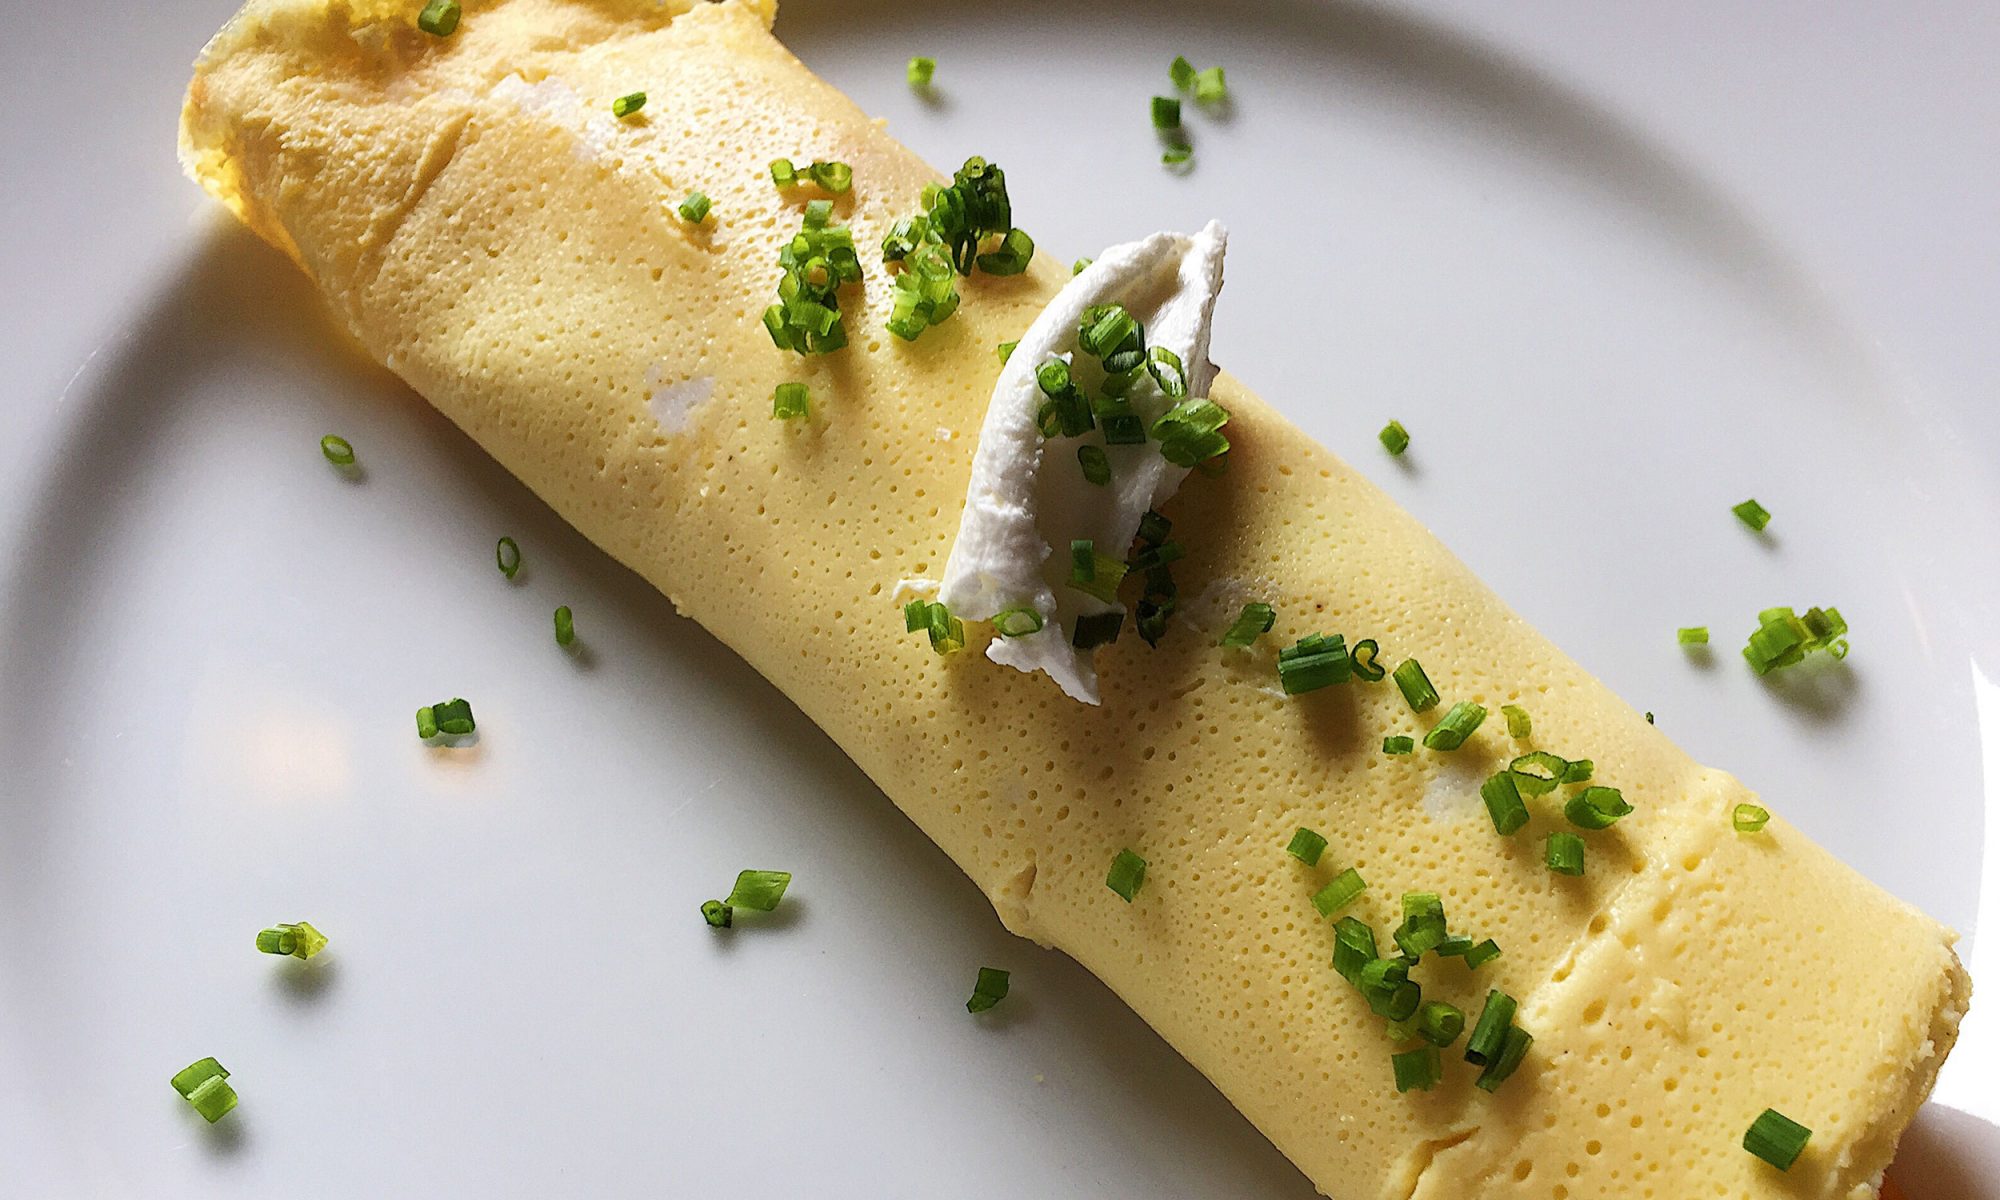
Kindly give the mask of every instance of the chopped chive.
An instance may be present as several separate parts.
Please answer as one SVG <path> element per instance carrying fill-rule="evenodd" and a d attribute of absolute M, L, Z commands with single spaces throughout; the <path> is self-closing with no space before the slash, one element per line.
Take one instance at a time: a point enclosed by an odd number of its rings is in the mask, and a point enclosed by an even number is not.
<path fill-rule="evenodd" d="M 1580 876 L 1584 874 L 1584 843 L 1580 837 L 1566 831 L 1557 831 L 1549 834 L 1545 846 L 1545 864 L 1551 872 L 1568 876 Z"/>
<path fill-rule="evenodd" d="M 1396 1089 L 1399 1094 L 1414 1090 L 1429 1091 L 1438 1084 L 1442 1076 L 1441 1055 L 1437 1045 L 1425 1045 L 1408 1051 L 1393 1054 L 1391 1059 Z"/>
<path fill-rule="evenodd" d="M 711 899 L 701 904 L 701 913 L 707 925 L 716 928 L 730 928 L 733 923 L 733 908 L 722 901 Z"/>
<path fill-rule="evenodd" d="M 740 907 L 765 912 L 775 909 L 784 896 L 793 876 L 789 872 L 765 870 L 743 870 L 739 874 L 725 903 L 732 908 Z"/>
<path fill-rule="evenodd" d="M 1089 569 L 1083 568 L 1076 559 L 1076 546 L 1072 544 L 1072 569 L 1069 582 L 1071 586 L 1107 604 L 1115 602 L 1116 593 L 1128 571 L 1127 564 L 1091 550 Z"/>
<path fill-rule="evenodd" d="M 565 605 L 555 609 L 553 614 L 554 634 L 557 645 L 565 647 L 570 646 L 575 640 L 575 631 L 572 611 L 569 606 Z"/>
<path fill-rule="evenodd" d="M 1801 1155 L 1812 1135 L 1813 1131 L 1768 1107 L 1756 1119 L 1744 1135 L 1742 1148 L 1782 1171 L 1788 1171 Z"/>
<path fill-rule="evenodd" d="M 1405 1021 L 1416 1013 L 1421 998 L 1421 988 L 1407 978 L 1411 962 L 1407 959 L 1375 959 L 1363 967 L 1357 985 L 1370 1005 L 1371 1011 L 1392 1021 Z"/>
<path fill-rule="evenodd" d="M 256 937 L 256 948 L 263 953 L 293 956 L 305 960 L 314 957 L 326 946 L 328 939 L 308 922 L 298 922 L 261 930 Z"/>
<path fill-rule="evenodd" d="M 1010 973 L 1005 970 L 988 967 L 979 967 L 974 989 L 966 1004 L 968 1013 L 980 1013 L 990 1010 L 1009 994 Z"/>
<path fill-rule="evenodd" d="M 1410 436 L 1398 420 L 1392 420 L 1379 432 L 1378 437 L 1381 443 L 1391 456 L 1401 456 L 1410 445 Z"/>
<path fill-rule="evenodd" d="M 1592 778 L 1594 767 L 1593 761 L 1588 759 L 1569 761 L 1562 771 L 1561 782 L 1565 784 L 1587 782 Z"/>
<path fill-rule="evenodd" d="M 1520 794 L 1531 797 L 1545 795 L 1553 791 L 1565 778 L 1572 764 L 1549 751 L 1533 751 L 1517 757 L 1510 762 L 1508 769 Z"/>
<path fill-rule="evenodd" d="M 1466 1061 L 1478 1066 L 1486 1066 L 1502 1052 L 1518 1003 L 1504 992 L 1495 989 L 1489 991 L 1480 1015 L 1468 1040 L 1465 1052 Z"/>
<path fill-rule="evenodd" d="M 610 107 L 614 117 L 622 119 L 635 113 L 644 107 L 647 97 L 645 92 L 637 91 L 615 99 Z"/>
<path fill-rule="evenodd" d="M 1173 145 L 1164 150 L 1161 156 L 1162 164 L 1168 166 L 1179 166 L 1189 163 L 1192 158 L 1192 147 L 1187 145 Z"/>
<path fill-rule="evenodd" d="M 1373 929 L 1365 923 L 1351 917 L 1343 917 L 1336 924 L 1333 964 L 1336 972 L 1351 983 L 1358 985 L 1361 971 L 1366 964 L 1377 958 L 1377 946 Z"/>
<path fill-rule="evenodd" d="M 1416 745 L 1415 741 L 1412 737 L 1401 735 L 1392 735 L 1384 738 L 1382 744 L 1382 752 L 1389 755 L 1408 755 L 1413 753 Z"/>
<path fill-rule="evenodd" d="M 1751 803 L 1741 803 L 1735 806 L 1732 815 L 1732 826 L 1738 833 L 1757 833 L 1766 827 L 1771 815 L 1765 808 Z"/>
<path fill-rule="evenodd" d="M 1152 424 L 1149 434 L 1159 443 L 1162 456 L 1177 466 L 1193 468 L 1228 452 L 1231 443 L 1219 429 L 1231 419 L 1227 410 L 1207 399 L 1190 396 L 1182 400 Z"/>
<path fill-rule="evenodd" d="M 1349 904 L 1368 887 L 1360 874 L 1353 867 L 1344 870 L 1311 898 L 1311 902 L 1322 917 L 1331 917 Z"/>
<path fill-rule="evenodd" d="M 1771 515 L 1759 502 L 1752 498 L 1733 506 L 1731 511 L 1748 527 L 1754 531 L 1763 531 L 1771 520 Z"/>
<path fill-rule="evenodd" d="M 708 216 L 712 207 L 710 199 L 700 191 L 691 191 L 678 207 L 677 211 L 683 220 L 691 224 L 700 225 Z"/>
<path fill-rule="evenodd" d="M 816 161 L 804 169 L 803 174 L 807 175 L 824 190 L 833 194 L 841 194 L 850 190 L 852 182 L 852 169 L 848 164 L 840 162 Z"/>
<path fill-rule="evenodd" d="M 1133 901 L 1145 880 L 1147 862 L 1129 849 L 1121 849 L 1110 866 L 1105 885 L 1128 903 Z"/>
<path fill-rule="evenodd" d="M 1510 704 L 1502 706 L 1501 712 L 1505 718 L 1509 736 L 1517 741 L 1529 738 L 1532 733 L 1532 720 L 1530 714 L 1522 707 Z"/>
<path fill-rule="evenodd" d="M 1302 827 L 1295 832 L 1286 848 L 1287 853 L 1309 866 L 1316 866 L 1328 844 L 1325 838 L 1313 830 Z"/>
<path fill-rule="evenodd" d="M 1019 228 L 1011 228 L 1004 233 L 998 249 L 977 255 L 974 262 L 983 273 L 996 276 L 1017 275 L 1025 271 L 1034 253 L 1035 243 L 1029 234 Z"/>
<path fill-rule="evenodd" d="M 1220 65 L 1200 70 L 1193 81 L 1194 97 L 1198 103 L 1206 105 L 1218 103 L 1226 98 L 1227 92 L 1224 70 Z"/>
<path fill-rule="evenodd" d="M 1647 724 L 1652 725 L 1656 724 L 1655 715 L 1650 709 L 1644 713 L 1644 718 Z"/>
<path fill-rule="evenodd" d="M 1569 798 L 1565 806 L 1565 815 L 1572 825 L 1589 830 L 1601 830 L 1609 827 L 1634 810 L 1617 788 L 1594 785 L 1585 788 Z"/>
<path fill-rule="evenodd" d="M 1458 749 L 1486 718 L 1487 711 L 1483 706 L 1471 701 L 1461 701 L 1456 703 L 1422 740 L 1426 748 L 1446 752 Z"/>
<path fill-rule="evenodd" d="M 324 457 L 332 464 L 343 467 L 353 466 L 357 460 L 350 442 L 337 435 L 329 434 L 322 437 L 320 444 Z"/>
<path fill-rule="evenodd" d="M 1094 259 L 1086 257 L 1074 260 L 1072 264 L 1072 277 L 1079 275 L 1093 263 Z"/>
<path fill-rule="evenodd" d="M 992 623 L 1001 636 L 1009 638 L 1026 636 L 1040 631 L 1044 626 L 1044 619 L 1041 613 L 1032 607 L 1018 606 L 1001 609 L 992 619 Z"/>
<path fill-rule="evenodd" d="M 1088 482 L 1096 486 L 1105 486 L 1111 482 L 1111 467 L 1106 453 L 1102 447 L 1092 444 L 1078 445 L 1077 456 L 1083 475 Z"/>
<path fill-rule="evenodd" d="M 963 649 L 965 640 L 962 621 L 951 614 L 946 605 L 935 601 L 913 600 L 905 605 L 906 632 L 926 631 L 933 650 L 940 655 L 947 655 Z"/>
<path fill-rule="evenodd" d="M 773 401 L 773 417 L 782 420 L 788 420 L 807 417 L 810 411 L 809 386 L 800 382 L 787 382 L 776 385 Z"/>
<path fill-rule="evenodd" d="M 1184 56 L 1177 56 L 1170 65 L 1169 71 L 1170 79 L 1177 90 L 1184 92 L 1188 91 L 1195 85 L 1196 71 Z"/>
<path fill-rule="evenodd" d="M 1515 1025 L 1506 1031 L 1500 1050 L 1475 1081 L 1475 1086 L 1489 1092 L 1495 1091 L 1519 1066 L 1533 1042 L 1533 1036 Z"/>
<path fill-rule="evenodd" d="M 923 56 L 913 56 L 908 62 L 906 69 L 906 81 L 913 88 L 928 88 L 932 83 L 937 65 L 934 58 Z"/>
<path fill-rule="evenodd" d="M 1351 676 L 1352 666 L 1345 649 L 1343 635 L 1309 635 L 1294 645 L 1279 651 L 1277 666 L 1282 689 L 1288 695 L 1296 695 L 1347 681 Z"/>
<path fill-rule="evenodd" d="M 797 171 L 793 163 L 787 159 L 780 158 L 772 161 L 769 165 L 769 172 L 774 185 L 780 188 L 788 188 L 794 185 L 797 179 Z"/>
<path fill-rule="evenodd" d="M 1181 124 L 1181 102 L 1177 98 L 1154 96 L 1151 101 L 1151 117 L 1154 128 L 1158 130 L 1167 130 L 1178 129 Z"/>
<path fill-rule="evenodd" d="M 214 1058 L 208 1057 L 194 1063 L 172 1076 L 170 1085 L 211 1124 L 237 1106 L 238 1096 L 226 1081 L 231 1073 Z"/>
<path fill-rule="evenodd" d="M 1677 641 L 1681 646 L 1704 645 L 1709 643 L 1710 637 L 1708 627 L 1682 627 L 1677 630 Z"/>
<path fill-rule="evenodd" d="M 1462 957 L 1473 949 L 1473 943 L 1470 938 L 1454 935 L 1448 937 L 1435 947 L 1434 953 L 1440 957 Z"/>
<path fill-rule="evenodd" d="M 496 544 L 496 565 L 500 572 L 510 580 L 516 578 L 521 566 L 521 556 L 519 546 L 513 538 L 503 535 Z"/>
<path fill-rule="evenodd" d="M 417 718 L 420 737 L 425 738 L 436 737 L 439 733 L 456 736 L 472 733 L 476 727 L 469 703 L 461 698 L 455 698 L 418 709 Z"/>
<path fill-rule="evenodd" d="M 1163 543 L 1145 546 L 1126 561 L 1129 570 L 1149 571 L 1179 560 L 1185 556 L 1185 548 L 1178 541 L 1170 540 Z"/>
<path fill-rule="evenodd" d="M 418 27 L 424 32 L 441 38 L 450 36 L 457 28 L 462 14 L 460 4 L 455 0 L 431 0 L 420 12 L 417 21 Z"/>
<path fill-rule="evenodd" d="M 1018 339 L 1014 341 L 1006 341 L 998 343 L 996 347 L 996 354 L 1002 364 L 1007 363 L 1018 343 Z"/>
<path fill-rule="evenodd" d="M 1156 511 L 1149 509 L 1141 518 L 1137 528 L 1136 540 L 1148 544 L 1161 544 L 1168 540 L 1172 525 L 1171 521 Z"/>
<path fill-rule="evenodd" d="M 1178 354 L 1166 347 L 1156 345 L 1147 350 L 1146 369 L 1164 394 L 1170 399 L 1178 401 L 1186 396 L 1188 384 L 1184 365 Z"/>
<path fill-rule="evenodd" d="M 1375 639 L 1370 638 L 1356 642 L 1349 652 L 1350 666 L 1355 676 L 1369 682 L 1378 682 L 1386 676 L 1386 670 L 1378 664 L 1379 644 Z"/>
<path fill-rule="evenodd" d="M 1843 659 L 1848 653 L 1847 635 L 1849 628 L 1837 608 L 1810 608 L 1801 616 L 1788 607 L 1766 609 L 1759 614 L 1759 628 L 1752 633 L 1742 653 L 1758 676 L 1799 663 L 1810 653 L 1823 649 L 1836 659 Z"/>
<path fill-rule="evenodd" d="M 1449 1047 L 1462 1033 L 1466 1024 L 1464 1012 L 1452 1004 L 1440 1001 L 1425 1001 L 1417 1014 L 1416 1033 L 1436 1047 Z"/>
<path fill-rule="evenodd" d="M 1441 699 L 1419 662 L 1413 658 L 1406 660 L 1394 670 L 1393 679 L 1413 712 L 1423 712 L 1435 707 Z"/>
<path fill-rule="evenodd" d="M 1391 936 L 1406 957 L 1415 960 L 1444 942 L 1449 937 L 1440 897 L 1434 893 L 1406 893 L 1401 900 L 1405 919 Z"/>
<path fill-rule="evenodd" d="M 1275 620 L 1275 610 L 1268 604 L 1261 602 L 1252 602 L 1245 605 L 1238 616 L 1219 641 L 1219 646 L 1248 647 L 1273 627 Z"/>
<path fill-rule="evenodd" d="M 1496 958 L 1500 957 L 1502 952 L 1497 942 L 1489 938 L 1472 947 L 1464 956 L 1466 966 L 1470 969 L 1475 969 Z"/>

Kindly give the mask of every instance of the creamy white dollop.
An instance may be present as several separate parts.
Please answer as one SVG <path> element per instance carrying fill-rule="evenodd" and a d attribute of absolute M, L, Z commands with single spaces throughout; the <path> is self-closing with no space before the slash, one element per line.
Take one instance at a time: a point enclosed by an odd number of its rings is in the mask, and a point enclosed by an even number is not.
<path fill-rule="evenodd" d="M 986 652 L 993 661 L 1027 672 L 1044 671 L 1073 699 L 1098 704 L 1098 681 L 1091 654 L 1073 648 L 1070 631 L 1077 616 L 1121 609 L 1068 585 L 1071 541 L 1090 538 L 1100 553 L 1122 559 L 1143 515 L 1170 497 L 1189 471 L 1163 459 L 1157 443 L 1104 446 L 1100 429 L 1078 438 L 1044 439 L 1035 419 L 1043 399 L 1035 375 L 1052 358 L 1075 359 L 1081 315 L 1093 305 L 1119 303 L 1145 326 L 1147 346 L 1163 346 L 1180 356 L 1190 398 L 1206 398 L 1217 371 L 1209 358 L 1211 319 L 1221 282 L 1227 230 L 1214 220 L 1195 234 L 1161 233 L 1106 249 L 1053 299 L 1022 336 L 1001 372 L 980 430 L 963 514 L 939 590 L 939 598 L 961 619 L 989 620 L 1005 608 L 1032 607 L 1045 621 L 1041 631 L 1021 637 L 994 637 Z M 1126 396 L 1148 427 L 1175 403 L 1143 372 Z M 1093 485 L 1084 478 L 1075 451 L 1082 444 L 1102 445 L 1112 470 L 1109 485 Z"/>

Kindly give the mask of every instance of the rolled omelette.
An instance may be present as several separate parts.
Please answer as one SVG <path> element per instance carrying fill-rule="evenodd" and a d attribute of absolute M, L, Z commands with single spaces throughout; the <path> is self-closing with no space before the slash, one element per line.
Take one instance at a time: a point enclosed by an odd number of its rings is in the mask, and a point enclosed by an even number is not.
<path fill-rule="evenodd" d="M 1953 1041 L 1971 989 L 1949 931 L 1875 887 L 1777 818 L 1753 836 L 1731 827 L 1745 786 L 1696 762 L 1511 612 L 1410 515 L 1224 374 L 1212 394 L 1232 415 L 1227 473 L 1193 478 L 1166 510 L 1182 543 L 1180 612 L 1156 649 L 1129 635 L 1096 653 L 1100 706 L 978 654 L 991 630 L 968 624 L 968 651 L 943 657 L 904 626 L 903 602 L 943 572 L 1003 342 L 1017 338 L 1070 275 L 1043 253 L 1019 276 L 963 278 L 959 312 L 910 343 L 885 332 L 894 292 L 871 250 L 939 176 L 774 40 L 772 0 L 471 0 L 448 38 L 418 29 L 418 0 L 253 0 L 201 54 L 183 118 L 183 163 L 204 187 L 306 270 L 358 340 L 607 553 L 638 572 L 799 704 L 987 894 L 1006 928 L 1085 964 L 1217 1085 L 1325 1194 L 1341 1198 L 1871 1197 Z M 1533 1047 L 1513 1077 L 1489 1095 L 1451 1049 L 1437 1088 L 1398 1094 L 1382 1019 L 1330 965 L 1335 934 L 1310 897 L 1345 866 L 1370 883 L 1348 911 L 1386 935 L 1404 892 L 1437 892 L 1454 930 L 1504 949 L 1488 964 L 1426 962 L 1423 992 L 1476 1014 L 1489 988 L 1515 996 Z M 834 204 L 862 252 L 864 280 L 842 296 L 851 345 L 823 356 L 778 351 L 760 321 L 809 190 L 774 188 L 766 165 L 776 158 L 850 163 L 854 183 Z M 1380 639 L 1385 663 L 1416 657 L 1445 698 L 1531 711 L 1530 744 L 1488 720 L 1457 752 L 1385 756 L 1383 735 L 1421 736 L 1438 714 L 1414 715 L 1393 686 L 1353 684 L 1289 698 L 1277 687 L 1276 648 L 1320 631 Z M 1589 841 L 1588 873 L 1572 879 L 1543 865 L 1544 810 L 1521 836 L 1499 837 L 1478 802 L 1480 782 L 1530 745 L 1593 761 L 1636 811 Z M 1785 1174 L 1743 1149 L 1745 1130 L 1769 1107 L 1811 1127 L 1810 1144 Z M 1248 651 L 1218 648 L 1217 637 L 1248 599 L 1274 605 L 1278 626 Z M 1129 903 L 1106 884 L 1121 849 L 1147 860 L 1146 882 Z M 773 420 L 773 389 L 792 380 L 810 385 L 809 419 Z M 1332 843 L 1316 867 L 1284 852 L 1296 828 L 1321 830 Z M 694 190 L 714 201 L 700 225 L 674 210 Z M 645 109 L 620 121 L 611 101 L 638 90 Z"/>

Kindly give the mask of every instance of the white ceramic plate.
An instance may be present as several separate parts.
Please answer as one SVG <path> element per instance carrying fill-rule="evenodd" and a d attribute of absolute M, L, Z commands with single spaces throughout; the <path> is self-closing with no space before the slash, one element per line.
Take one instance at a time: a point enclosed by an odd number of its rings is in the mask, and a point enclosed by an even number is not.
<path fill-rule="evenodd" d="M 0 449 L 0 1152 L 9 1196 L 913 1196 L 1308 1197 L 1313 1189 L 1200 1078 L 1074 964 L 1006 937 L 974 889 L 775 691 L 568 529 L 397 382 L 346 346 L 288 263 L 227 224 L 173 169 L 173 125 L 188 60 L 231 3 L 37 2 L 13 14 L 0 57 L 0 329 L 11 427 Z M 1007 167 L 1022 222 L 1058 257 L 1219 215 L 1235 232 L 1216 357 L 1405 501 L 1533 620 L 1703 759 L 1732 770 L 1869 876 L 1966 932 L 2000 929 L 2000 675 L 1995 317 L 2000 314 L 2000 112 L 1987 78 L 2000 22 L 1973 2 L 1862 6 L 1533 3 L 910 4 L 793 0 L 779 26 L 793 48 L 940 165 L 983 152 Z M 1909 1143 L 1907 1179 L 1920 1197 L 1990 1196 L 2000 1055 L 1980 1013 Z M 1849 668 L 1758 684 L 1734 655 L 1760 607 L 1831 602 L 1854 624 Z M 1145 110 L 1175 52 L 1229 67 L 1234 115 L 1192 118 L 1198 166 L 1184 179 L 1162 172 Z M 780 926 L 714 938 L 694 908 L 753 863 L 797 872 Z M 209 1053 L 231 1066 L 243 1105 L 210 1129 L 166 1087 L 173 1070 Z M 411 736 L 416 705 L 461 692 L 478 705 L 478 752 L 441 759 Z M 306 917 L 334 939 L 312 968 L 250 952 L 255 928 Z M 961 1007 L 979 964 L 1012 967 L 1015 995 L 985 1021 Z M 329 471 L 315 443 L 328 430 L 350 437 L 366 469 L 357 482 Z M 1767 539 L 1747 535 L 1727 509 L 1753 493 L 1777 514 Z M 935 104 L 907 92 L 904 59 L 939 58 Z M 1384 458 L 1373 434 L 1392 415 L 1416 438 L 1407 461 Z M 518 538 L 529 566 L 511 585 L 491 565 L 498 535 Z M 556 650 L 549 610 L 573 605 L 585 653 Z M 1715 628 L 1712 663 L 1673 645 L 1680 624 Z M 1967 943 L 1976 978 L 2000 979 L 2000 940 Z"/>

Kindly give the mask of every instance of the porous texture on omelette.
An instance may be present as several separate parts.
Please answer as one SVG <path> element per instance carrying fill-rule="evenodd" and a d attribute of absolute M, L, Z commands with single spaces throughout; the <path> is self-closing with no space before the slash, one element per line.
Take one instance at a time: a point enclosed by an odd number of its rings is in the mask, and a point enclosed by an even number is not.
<path fill-rule="evenodd" d="M 259 0 L 205 51 L 187 101 L 183 157 L 201 183 L 309 272 L 358 339 L 597 544 L 633 568 L 796 700 L 988 894 L 1006 927 L 1085 963 L 1206 1074 L 1325 1192 L 1338 1197 L 1867 1197 L 1955 1035 L 1970 989 L 1944 929 L 1861 879 L 1778 819 L 1754 838 L 1730 829 L 1743 786 L 1696 763 L 1506 608 L 1409 515 L 1226 376 L 1214 396 L 1234 414 L 1228 473 L 1192 479 L 1167 510 L 1190 554 L 1177 568 L 1184 608 L 1157 651 L 1130 633 L 1100 655 L 1103 707 L 1073 704 L 1049 680 L 994 666 L 973 645 L 945 660 L 903 628 L 901 581 L 939 576 L 954 533 L 999 342 L 1016 338 L 1069 274 L 1045 253 L 1023 277 L 963 279 L 959 314 L 910 345 L 885 332 L 892 289 L 872 250 L 936 175 L 771 37 L 771 3 L 518 0 L 472 3 L 448 40 L 415 29 L 416 0 Z M 1490 1097 L 1448 1050 L 1445 1083 L 1431 1094 L 1395 1094 L 1382 1022 L 1330 967 L 1332 932 L 1308 898 L 1346 865 L 1372 885 L 1353 910 L 1387 939 L 1403 891 L 1441 892 L 1454 931 L 1499 941 L 1505 956 L 1473 973 L 1450 959 L 1419 968 L 1426 994 L 1476 1011 L 1489 986 L 1514 993 L 1536 1045 L 1519 1073 Z M 854 189 L 834 203 L 863 254 L 865 282 L 842 292 L 852 346 L 810 359 L 775 350 L 757 318 L 774 296 L 777 253 L 815 189 L 776 190 L 765 168 L 776 157 L 851 163 Z M 1384 734 L 1421 735 L 1443 710 L 1413 715 L 1391 684 L 1354 683 L 1287 700 L 1276 687 L 1275 648 L 1314 631 L 1380 639 L 1385 665 L 1417 656 L 1446 699 L 1530 708 L 1534 740 L 1513 744 L 1496 713 L 1458 753 L 1386 757 Z M 1541 863 L 1541 837 L 1561 821 L 1549 799 L 1520 836 L 1498 838 L 1476 799 L 1483 776 L 1530 746 L 1591 759 L 1638 811 L 1590 843 L 1586 877 L 1553 876 Z M 1810 1149 L 1785 1176 L 1740 1149 L 1744 1129 L 1769 1105 L 1814 1128 Z M 1275 604 L 1279 626 L 1252 651 L 1219 650 L 1214 639 L 1248 598 Z M 1151 864 L 1134 904 L 1106 889 L 1106 869 L 1122 847 Z M 775 384 L 810 384 L 810 421 L 771 419 Z M 1282 852 L 1301 824 L 1333 841 L 1315 869 Z M 714 200 L 710 221 L 691 227 L 673 207 L 695 189 Z M 636 89 L 649 94 L 641 115 L 618 121 L 610 101 Z"/>

